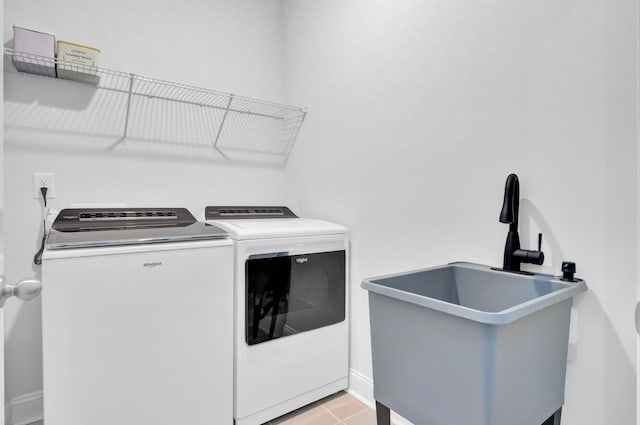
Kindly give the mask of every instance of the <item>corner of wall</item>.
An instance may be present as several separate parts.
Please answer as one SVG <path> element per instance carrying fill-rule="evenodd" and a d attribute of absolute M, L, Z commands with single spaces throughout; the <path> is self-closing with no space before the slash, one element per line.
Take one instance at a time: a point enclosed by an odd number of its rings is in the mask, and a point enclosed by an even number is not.
<path fill-rule="evenodd" d="M 348 393 L 366 405 L 370 408 L 375 410 L 375 402 L 373 390 L 373 380 L 355 369 L 351 368 L 349 375 L 349 387 L 347 391 Z M 412 425 L 412 422 L 393 412 L 391 413 L 391 421 L 393 425 Z"/>

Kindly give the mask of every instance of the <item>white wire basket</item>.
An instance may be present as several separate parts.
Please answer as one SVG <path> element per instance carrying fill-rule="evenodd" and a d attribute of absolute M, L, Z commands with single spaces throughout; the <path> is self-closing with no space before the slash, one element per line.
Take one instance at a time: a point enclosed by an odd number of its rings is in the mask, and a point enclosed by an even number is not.
<path fill-rule="evenodd" d="M 76 85 L 76 97 L 86 94 L 86 101 L 80 105 L 68 108 L 41 106 L 52 102 L 14 102 L 5 100 L 5 127 L 22 131 L 31 130 L 53 138 L 55 134 L 86 143 L 89 136 L 102 140 L 102 147 L 142 153 L 149 152 L 224 159 L 230 161 L 265 162 L 278 165 L 285 165 L 306 115 L 306 109 L 158 79 L 20 52 L 5 48 L 5 70 L 26 74 L 51 74 L 51 70 L 63 65 L 76 81 L 55 89 L 70 95 L 71 85 Z M 15 66 L 7 66 L 9 57 Z"/>

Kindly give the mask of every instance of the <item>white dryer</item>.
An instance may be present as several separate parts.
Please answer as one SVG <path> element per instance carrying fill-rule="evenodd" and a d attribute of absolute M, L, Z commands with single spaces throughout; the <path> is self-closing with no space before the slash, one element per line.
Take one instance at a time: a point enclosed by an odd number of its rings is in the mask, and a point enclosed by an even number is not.
<path fill-rule="evenodd" d="M 43 256 L 42 291 L 44 422 L 48 425 L 132 425 L 142 424 L 165 425 L 187 424 L 192 425 L 233 424 L 232 376 L 233 364 L 233 317 L 232 313 L 233 245 L 221 229 L 198 221 L 185 209 L 66 209 L 61 211 L 53 224 Z"/>
<path fill-rule="evenodd" d="M 258 425 L 348 387 L 348 350 L 349 338 L 348 309 L 349 243 L 346 227 L 319 220 L 297 218 L 287 207 L 222 207 L 210 206 L 205 209 L 205 220 L 227 231 L 235 245 L 235 323 L 234 412 L 236 425 Z"/>

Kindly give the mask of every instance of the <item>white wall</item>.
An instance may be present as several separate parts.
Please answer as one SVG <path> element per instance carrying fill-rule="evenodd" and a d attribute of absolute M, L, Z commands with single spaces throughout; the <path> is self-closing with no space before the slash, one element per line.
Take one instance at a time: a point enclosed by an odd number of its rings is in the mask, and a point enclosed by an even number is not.
<path fill-rule="evenodd" d="M 200 215 L 206 204 L 282 203 L 284 199 L 284 173 L 281 168 L 228 164 L 162 151 L 139 155 L 127 155 L 126 151 L 117 153 L 97 147 L 89 134 L 83 139 L 74 135 L 41 134 L 11 127 L 14 111 L 31 112 L 30 107 L 40 106 L 59 117 L 75 108 L 81 108 L 82 96 L 99 97 L 101 93 L 93 93 L 75 83 L 60 81 L 48 81 L 7 74 L 5 89 L 5 112 L 12 121 L 5 119 L 5 156 L 2 169 L 5 177 L 5 213 L 6 275 L 12 281 L 39 274 L 39 268 L 31 263 L 38 246 L 42 222 L 39 201 L 32 197 L 32 173 L 38 171 L 56 172 L 57 198 L 50 201 L 50 206 L 59 209 L 74 203 L 125 203 L 130 206 L 183 206 Z M 232 0 L 172 2 L 114 0 L 107 3 L 94 1 L 68 0 L 45 2 L 34 0 L 5 0 L 3 9 L 4 17 L 3 34 L 6 42 L 12 38 L 11 28 L 13 24 L 55 33 L 58 38 L 100 48 L 103 67 L 279 102 L 284 101 L 283 36 L 281 5 L 278 0 Z M 41 349 L 40 302 L 23 303 L 13 300 L 8 302 L 6 312 L 7 398 L 12 399 L 41 391 Z M 31 115 L 41 120 L 50 119 L 47 113 Z"/>
<path fill-rule="evenodd" d="M 561 0 L 552 2 L 491 0 L 475 1 L 289 0 L 285 2 L 287 91 L 291 102 L 308 104 L 310 112 L 287 167 L 287 202 L 299 213 L 325 218 L 349 226 L 352 237 L 352 327 L 351 366 L 359 388 L 371 378 L 367 295 L 359 286 L 364 277 L 463 260 L 500 266 L 507 227 L 497 221 L 507 173 L 519 173 L 521 186 L 521 237 L 524 247 L 533 249 L 537 232 L 544 232 L 545 265 L 537 270 L 559 274 L 562 260 L 576 261 L 579 275 L 588 281 L 589 291 L 575 300 L 578 350 L 568 367 L 563 425 L 633 424 L 635 420 L 636 347 L 633 320 L 637 275 L 637 152 L 638 3 L 622 0 Z"/>

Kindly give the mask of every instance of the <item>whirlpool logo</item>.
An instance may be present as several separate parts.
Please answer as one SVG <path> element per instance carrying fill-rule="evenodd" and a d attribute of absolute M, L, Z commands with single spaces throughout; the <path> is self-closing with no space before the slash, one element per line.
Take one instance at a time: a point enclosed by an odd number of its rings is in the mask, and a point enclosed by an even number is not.
<path fill-rule="evenodd" d="M 298 257 L 300 258 L 296 258 L 296 262 L 300 264 L 304 264 L 304 263 L 308 262 L 308 258 L 306 257 Z"/>
<path fill-rule="evenodd" d="M 155 261 L 153 262 L 149 262 L 143 263 L 143 267 L 152 268 L 159 267 L 157 266 L 162 266 L 162 262 L 160 261 Z"/>

